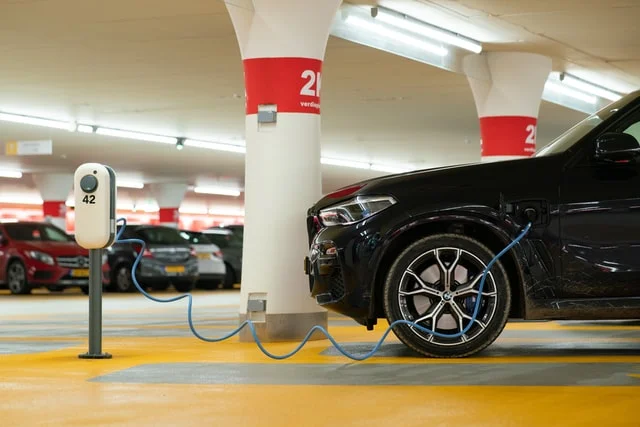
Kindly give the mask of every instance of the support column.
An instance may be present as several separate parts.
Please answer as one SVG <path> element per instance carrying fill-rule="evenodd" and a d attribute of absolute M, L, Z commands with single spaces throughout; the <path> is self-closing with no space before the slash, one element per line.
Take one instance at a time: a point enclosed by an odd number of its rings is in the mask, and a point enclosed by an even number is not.
<path fill-rule="evenodd" d="M 536 152 L 537 119 L 545 83 L 552 69 L 552 62 L 550 58 L 536 54 L 516 52 L 489 52 L 481 55 L 471 55 L 464 58 L 464 66 L 474 97 L 480 122 L 481 144 L 481 158 L 483 162 L 515 159 L 530 157 Z"/>
<path fill-rule="evenodd" d="M 187 189 L 187 183 L 162 183 L 160 184 L 155 184 L 151 186 L 151 191 L 159 206 L 159 221 L 161 225 L 177 228 L 179 225 L 179 208 L 182 202 Z"/>
<path fill-rule="evenodd" d="M 268 342 L 302 339 L 315 324 L 327 328 L 327 313 L 309 295 L 308 280 L 303 271 L 302 262 L 308 251 L 308 237 L 306 233 L 306 210 L 321 197 L 320 132 L 320 98 L 322 65 L 331 24 L 342 0 L 256 0 L 226 3 L 237 35 L 244 66 L 246 100 L 245 219 L 241 297 L 239 317 L 241 322 L 248 318 L 254 321 L 259 339 Z M 252 337 L 248 328 L 244 328 L 240 336 L 240 341 L 251 341 Z M 323 339 L 324 335 L 317 333 L 312 339 Z"/>
<path fill-rule="evenodd" d="M 45 221 L 61 229 L 66 231 L 66 212 L 67 214 L 66 202 L 73 187 L 73 174 L 42 174 L 33 176 L 34 182 L 43 200 L 43 213 Z"/>

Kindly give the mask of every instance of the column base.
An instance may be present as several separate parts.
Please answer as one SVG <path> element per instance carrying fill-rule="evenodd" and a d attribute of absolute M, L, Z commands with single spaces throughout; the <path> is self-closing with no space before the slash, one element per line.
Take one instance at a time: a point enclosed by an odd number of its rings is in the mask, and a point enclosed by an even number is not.
<path fill-rule="evenodd" d="M 328 312 L 314 312 L 312 313 L 300 313 L 266 314 L 265 321 L 253 322 L 256 334 L 261 342 L 275 342 L 298 341 L 302 340 L 314 326 L 321 326 L 326 330 L 328 327 Z M 240 342 L 253 342 L 254 338 L 249 327 L 245 326 L 239 334 L 239 338 Z M 311 336 L 309 340 L 312 341 L 326 339 L 326 336 L 321 332 L 316 330 Z M 251 314 L 239 314 L 239 325 L 249 318 Z"/>

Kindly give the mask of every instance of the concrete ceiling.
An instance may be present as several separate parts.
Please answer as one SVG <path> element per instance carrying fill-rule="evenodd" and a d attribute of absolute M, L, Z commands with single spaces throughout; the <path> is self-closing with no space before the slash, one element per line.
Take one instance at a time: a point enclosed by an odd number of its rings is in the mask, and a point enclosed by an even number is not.
<path fill-rule="evenodd" d="M 241 60 L 233 28 L 223 1 L 174 0 L 0 0 L 0 111 L 97 124 L 110 127 L 218 141 L 242 141 L 244 137 L 244 90 Z M 322 123 L 322 154 L 330 157 L 388 164 L 429 166 L 479 160 L 479 129 L 471 91 L 464 76 L 331 36 L 323 68 Z M 486 42 L 486 50 L 516 49 L 543 53 L 554 57 L 554 67 L 569 69 L 588 77 L 591 73 L 625 91 L 640 86 L 640 1 L 612 1 L 436 0 L 408 1 L 390 0 L 379 3 L 414 13 L 417 17 L 444 20 L 457 25 L 458 31 Z M 53 138 L 54 156 L 0 158 L 1 167 L 19 167 L 27 171 L 72 171 L 81 162 L 96 161 L 112 165 L 122 176 L 143 178 L 147 182 L 185 179 L 195 185 L 223 179 L 243 185 L 244 155 L 189 148 L 177 152 L 172 146 L 18 125 L 0 122 L 0 140 Z M 538 140 L 542 146 L 586 115 L 543 101 L 540 112 Z M 323 166 L 324 192 L 381 173 L 331 166 Z"/>

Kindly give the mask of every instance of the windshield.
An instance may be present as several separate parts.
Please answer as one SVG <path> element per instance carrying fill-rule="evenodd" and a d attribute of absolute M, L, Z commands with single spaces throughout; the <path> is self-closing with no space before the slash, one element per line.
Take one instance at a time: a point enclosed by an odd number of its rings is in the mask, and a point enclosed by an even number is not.
<path fill-rule="evenodd" d="M 610 117 L 622 108 L 638 97 L 639 93 L 635 92 L 628 95 L 615 102 L 611 103 L 597 112 L 578 123 L 535 154 L 535 157 L 557 154 L 565 151 L 578 142 L 591 131 Z"/>
<path fill-rule="evenodd" d="M 181 231 L 180 234 L 183 238 L 191 244 L 212 244 L 212 242 L 205 236 L 202 233 L 198 232 L 185 231 Z"/>
<path fill-rule="evenodd" d="M 73 241 L 71 237 L 61 230 L 48 224 L 30 224 L 14 223 L 12 224 L 5 224 L 5 230 L 10 238 L 19 241 L 30 241 L 53 242 L 68 242 Z"/>
<path fill-rule="evenodd" d="M 183 237 L 182 238 L 177 229 L 166 227 L 148 227 L 138 229 L 137 231 L 148 244 L 171 245 L 185 245 L 186 243 Z"/>

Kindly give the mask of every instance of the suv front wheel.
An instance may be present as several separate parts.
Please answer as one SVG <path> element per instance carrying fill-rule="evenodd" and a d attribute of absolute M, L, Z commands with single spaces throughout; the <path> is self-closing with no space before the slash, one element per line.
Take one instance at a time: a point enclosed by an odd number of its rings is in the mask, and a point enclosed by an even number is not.
<path fill-rule="evenodd" d="M 492 251 L 476 240 L 465 236 L 453 234 L 439 234 L 422 239 L 412 244 L 400 254 L 393 264 L 387 277 L 384 290 L 384 307 L 387 320 L 391 323 L 401 319 L 418 325 L 430 331 L 425 332 L 405 323 L 394 326 L 394 332 L 403 343 L 424 356 L 435 357 L 465 357 L 483 350 L 495 340 L 505 327 L 510 310 L 511 294 L 507 273 L 498 259 L 486 276 L 476 318 L 473 317 L 483 272 L 495 255 Z"/>

